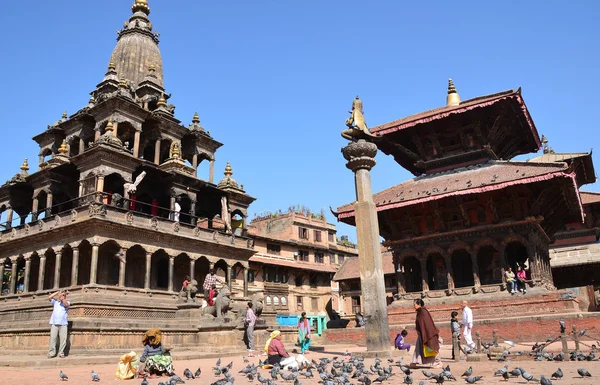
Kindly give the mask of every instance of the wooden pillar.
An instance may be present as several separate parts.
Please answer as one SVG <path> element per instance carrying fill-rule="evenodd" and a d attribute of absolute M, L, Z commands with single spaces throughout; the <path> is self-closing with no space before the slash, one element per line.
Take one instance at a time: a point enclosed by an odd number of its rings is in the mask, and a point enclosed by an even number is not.
<path fill-rule="evenodd" d="M 173 287 L 174 269 L 174 256 L 169 256 L 169 265 L 168 274 L 169 278 L 168 285 L 168 291 L 171 292 L 173 291 Z"/>
<path fill-rule="evenodd" d="M 37 292 L 38 291 L 44 290 L 44 282 L 45 274 L 46 262 L 46 258 L 45 253 L 41 252 L 43 253 L 38 252 L 38 255 L 40 259 L 38 278 Z"/>
<path fill-rule="evenodd" d="M 161 139 L 157 139 L 155 145 L 154 163 L 157 165 L 160 165 L 160 155 L 161 143 Z"/>
<path fill-rule="evenodd" d="M 80 138 L 79 141 L 79 154 L 83 154 L 85 151 L 85 144 L 84 140 Z"/>
<path fill-rule="evenodd" d="M 119 257 L 120 264 L 119 265 L 119 279 L 118 286 L 121 287 L 125 287 L 126 266 L 126 259 L 127 249 L 123 248 L 121 250 L 122 254 L 123 255 Z"/>
<path fill-rule="evenodd" d="M 215 160 L 211 160 L 210 162 L 209 173 L 209 182 L 212 183 L 214 182 L 214 164 Z"/>
<path fill-rule="evenodd" d="M 229 265 L 227 265 L 227 277 L 226 281 L 228 285 L 230 292 L 232 288 L 232 283 L 233 281 L 231 277 L 232 277 L 232 267 Z"/>
<path fill-rule="evenodd" d="M 246 267 L 244 267 L 243 275 L 244 275 L 243 294 L 244 297 L 248 297 L 248 287 L 249 281 L 248 283 L 249 277 L 249 269 Z"/>
<path fill-rule="evenodd" d="M 32 221 L 37 221 L 38 217 L 39 201 L 39 200 L 38 196 L 35 196 L 32 201 L 32 208 L 31 212 L 32 216 Z"/>
<path fill-rule="evenodd" d="M 421 259 L 419 260 L 421 269 L 422 287 L 422 291 L 429 291 L 428 281 L 427 262 L 425 259 Z"/>
<path fill-rule="evenodd" d="M 54 280 L 53 289 L 58 289 L 60 285 L 61 261 L 62 263 L 62 249 L 55 252 L 55 263 Z"/>
<path fill-rule="evenodd" d="M 170 199 L 170 209 L 169 218 L 170 220 L 174 220 L 175 218 L 174 213 L 175 215 L 175 206 L 176 198 L 175 196 L 171 196 Z"/>
<path fill-rule="evenodd" d="M 194 169 L 194 176 L 197 176 L 198 158 L 198 154 L 194 154 L 192 158 L 192 166 Z"/>
<path fill-rule="evenodd" d="M 190 209 L 189 213 L 191 218 L 191 225 L 194 226 L 195 226 L 197 222 L 196 211 L 196 200 L 191 200 L 190 203 Z"/>
<path fill-rule="evenodd" d="M 17 257 L 13 257 L 9 260 L 11 260 L 11 274 L 9 294 L 14 294 L 16 293 L 17 273 L 17 263 L 18 255 Z"/>
<path fill-rule="evenodd" d="M 192 280 L 194 279 L 195 265 L 196 260 L 191 258 L 190 259 L 190 272 L 189 277 L 190 275 L 190 280 Z"/>
<path fill-rule="evenodd" d="M 136 158 L 140 157 L 139 156 L 139 152 L 140 140 L 141 130 L 136 130 L 134 134 L 134 139 L 133 156 Z"/>
<path fill-rule="evenodd" d="M 98 263 L 99 249 L 99 245 L 97 244 L 93 244 L 92 247 L 91 263 L 90 272 L 90 284 L 96 284 L 97 282 L 97 269 Z"/>
<path fill-rule="evenodd" d="M 448 290 L 454 290 L 455 286 L 454 282 L 451 259 L 451 256 L 448 255 L 444 257 L 446 266 L 447 276 L 448 285 L 447 286 Z"/>
<path fill-rule="evenodd" d="M 152 253 L 150 252 L 146 252 L 145 276 L 144 287 L 146 290 L 150 289 L 151 268 L 151 261 Z"/>
<path fill-rule="evenodd" d="M 25 256 L 25 263 L 24 284 L 24 288 L 23 292 L 26 293 L 30 292 L 29 291 L 30 276 L 31 264 L 31 256 L 29 255 L 30 256 Z"/>
<path fill-rule="evenodd" d="M 50 217 L 52 212 L 53 196 L 51 192 L 49 192 L 47 193 L 46 206 L 46 212 L 45 216 L 46 218 Z"/>
<path fill-rule="evenodd" d="M 79 256 L 79 248 L 77 247 L 73 247 L 72 250 L 73 254 L 72 255 L 72 259 L 71 280 L 71 286 L 76 286 L 78 282 L 78 278 Z"/>
<path fill-rule="evenodd" d="M 97 175 L 96 188 L 96 201 L 100 203 L 103 201 L 101 192 L 102 194 L 104 187 L 104 175 Z"/>
<path fill-rule="evenodd" d="M 472 270 L 474 281 L 474 286 L 476 287 L 480 287 L 481 285 L 479 275 L 479 269 L 477 259 L 477 255 L 474 251 L 470 253 L 470 254 L 472 265 Z"/>

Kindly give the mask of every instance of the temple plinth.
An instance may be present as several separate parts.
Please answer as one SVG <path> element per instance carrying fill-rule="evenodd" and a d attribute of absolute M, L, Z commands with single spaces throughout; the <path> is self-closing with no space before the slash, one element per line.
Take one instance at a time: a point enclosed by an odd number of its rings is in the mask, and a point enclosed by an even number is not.
<path fill-rule="evenodd" d="M 346 165 L 355 175 L 356 202 L 354 204 L 359 254 L 360 278 L 364 303 L 365 327 L 367 350 L 371 352 L 389 352 L 390 344 L 384 275 L 380 247 L 379 227 L 375 204 L 373 200 L 370 171 L 376 165 L 375 158 L 377 151 L 377 146 L 363 138 L 367 135 L 361 130 L 360 123 L 366 128 L 362 111 L 362 102 L 357 98 L 353 104 L 352 117 L 346 122 L 349 128 L 342 135 L 346 138 L 352 137 L 353 142 L 342 149 L 344 157 L 348 161 Z"/>

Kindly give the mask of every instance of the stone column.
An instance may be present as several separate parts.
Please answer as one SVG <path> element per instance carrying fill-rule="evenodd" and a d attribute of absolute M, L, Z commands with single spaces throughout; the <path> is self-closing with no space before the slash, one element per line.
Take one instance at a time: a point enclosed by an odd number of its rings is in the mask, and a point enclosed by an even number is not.
<path fill-rule="evenodd" d="M 157 139 L 155 145 L 154 163 L 157 165 L 160 165 L 160 155 L 161 143 L 161 139 Z"/>
<path fill-rule="evenodd" d="M 371 168 L 376 164 L 374 158 L 377 152 L 377 145 L 360 139 L 351 143 L 342 149 L 343 154 L 347 162 L 346 167 L 353 171 L 355 175 L 355 183 L 356 201 L 354 205 L 358 245 L 361 288 L 363 295 L 363 302 L 364 312 L 367 317 L 365 328 L 367 349 L 369 352 L 374 351 L 385 352 L 390 351 L 390 336 L 387 311 L 385 285 L 380 246 L 379 227 L 375 204 L 373 200 L 370 173 Z"/>
<path fill-rule="evenodd" d="M 39 159 L 37 160 L 39 160 L 39 164 L 38 164 L 39 166 L 43 164 L 41 163 L 44 163 L 44 157 L 43 155 L 39 155 Z"/>
<path fill-rule="evenodd" d="M 244 297 L 248 297 L 248 287 L 249 281 L 248 283 L 249 277 L 249 269 L 246 267 L 244 267 L 243 273 L 244 277 L 243 290 L 243 295 Z"/>
<path fill-rule="evenodd" d="M 173 256 L 169 256 L 169 267 L 168 274 L 169 278 L 168 285 L 168 291 L 171 292 L 173 291 L 173 287 L 174 269 L 174 261 L 175 257 Z"/>
<path fill-rule="evenodd" d="M 118 137 L 118 128 L 119 122 L 117 121 L 113 121 L 113 136 Z"/>
<path fill-rule="evenodd" d="M 169 218 L 170 220 L 174 220 L 175 218 L 174 213 L 175 215 L 175 208 L 176 196 L 171 196 L 170 199 L 170 207 Z"/>
<path fill-rule="evenodd" d="M 194 279 L 195 265 L 196 260 L 191 258 L 190 259 L 190 272 L 189 277 L 190 275 L 190 280 L 192 280 Z"/>
<path fill-rule="evenodd" d="M 101 135 L 100 130 L 98 129 L 93 130 L 95 131 L 94 136 L 94 140 L 96 143 L 99 139 Z"/>
<path fill-rule="evenodd" d="M 31 264 L 31 256 L 29 255 L 30 256 L 25 256 L 25 263 L 24 284 L 24 293 L 28 293 L 29 291 L 30 276 Z"/>
<path fill-rule="evenodd" d="M 422 291 L 429 291 L 428 281 L 427 262 L 425 259 L 420 259 L 421 274 L 422 282 Z"/>
<path fill-rule="evenodd" d="M 472 265 L 472 270 L 474 281 L 474 286 L 476 287 L 480 287 L 481 285 L 479 274 L 479 268 L 477 259 L 477 255 L 475 251 L 472 251 L 470 254 Z"/>
<path fill-rule="evenodd" d="M 46 257 L 44 252 L 38 252 L 38 255 L 40 259 L 39 267 L 38 280 L 37 291 L 45 290 L 44 289 L 44 281 L 45 275 L 46 261 Z"/>
<path fill-rule="evenodd" d="M 79 256 L 79 248 L 77 247 L 73 247 L 72 250 L 72 259 L 71 280 L 71 286 L 76 286 L 78 283 L 78 278 Z"/>
<path fill-rule="evenodd" d="M 6 225 L 6 229 L 11 229 L 12 227 L 13 214 L 14 212 L 12 208 L 12 207 L 9 206 L 7 210 Z"/>
<path fill-rule="evenodd" d="M 194 176 L 197 176 L 198 158 L 198 154 L 194 154 L 192 158 L 192 166 L 194 169 Z"/>
<path fill-rule="evenodd" d="M 121 287 L 125 287 L 126 266 L 126 259 L 127 249 L 123 248 L 122 247 L 123 256 L 119 258 L 120 262 L 119 269 L 119 281 L 118 286 Z"/>
<path fill-rule="evenodd" d="M 61 263 L 62 255 L 62 249 L 55 252 L 55 257 L 56 255 L 55 261 L 54 282 L 53 289 L 58 289 L 60 286 Z"/>
<path fill-rule="evenodd" d="M 151 261 L 152 253 L 150 252 L 146 252 L 145 276 L 144 287 L 146 290 L 150 289 L 151 268 Z"/>
<path fill-rule="evenodd" d="M 32 216 L 32 221 L 37 221 L 38 217 L 39 201 L 39 200 L 38 196 L 35 196 L 32 201 L 32 208 L 31 212 Z"/>
<path fill-rule="evenodd" d="M 98 263 L 99 249 L 99 245 L 97 244 L 93 244 L 92 247 L 91 263 L 90 272 L 90 284 L 96 284 L 97 282 L 97 269 Z"/>
<path fill-rule="evenodd" d="M 80 138 L 79 141 L 79 154 L 83 154 L 85 151 L 85 144 L 84 140 Z"/>
<path fill-rule="evenodd" d="M 52 215 L 52 212 L 53 196 L 51 192 L 49 192 L 47 193 L 46 206 L 46 218 L 47 218 Z"/>
<path fill-rule="evenodd" d="M 139 156 L 139 152 L 140 140 L 141 130 L 136 130 L 134 134 L 134 139 L 133 156 L 136 158 L 140 157 Z"/>
<path fill-rule="evenodd" d="M 96 198 L 97 202 L 102 203 L 103 199 L 102 198 L 102 194 L 104 187 L 104 175 L 97 175 L 96 188 L 97 197 Z"/>
<path fill-rule="evenodd" d="M 226 282 L 227 282 L 229 289 L 231 292 L 233 282 L 232 275 L 232 267 L 229 265 L 227 265 L 227 273 L 226 271 L 227 277 Z"/>
<path fill-rule="evenodd" d="M 3 286 L 4 270 L 4 265 L 5 261 L 3 260 L 4 261 L 0 261 L 0 297 L 2 294 L 2 292 L 1 287 Z"/>
<path fill-rule="evenodd" d="M 215 161 L 214 159 L 210 161 L 209 174 L 209 182 L 212 183 L 214 182 L 214 165 Z"/>
<path fill-rule="evenodd" d="M 18 257 L 13 257 L 10 259 L 12 264 L 11 269 L 11 277 L 10 281 L 9 292 L 10 294 L 14 294 L 16 293 L 17 273 L 17 263 Z"/>
<path fill-rule="evenodd" d="M 455 287 L 453 275 L 452 266 L 451 256 L 449 255 L 445 255 L 447 256 L 444 256 L 446 267 L 447 275 L 448 287 L 447 285 L 448 290 L 454 290 Z"/>
<path fill-rule="evenodd" d="M 189 213 L 191 217 L 191 225 L 194 226 L 195 226 L 197 222 L 196 213 L 196 200 L 191 200 L 190 203 L 190 209 Z"/>

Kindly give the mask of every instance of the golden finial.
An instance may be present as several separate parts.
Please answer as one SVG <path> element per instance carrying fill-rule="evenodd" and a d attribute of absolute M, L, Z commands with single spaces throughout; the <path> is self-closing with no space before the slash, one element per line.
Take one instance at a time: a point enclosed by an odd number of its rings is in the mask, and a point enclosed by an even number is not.
<path fill-rule="evenodd" d="M 123 74 L 120 78 L 120 84 L 119 82 L 120 87 L 124 88 L 128 88 L 128 85 L 126 80 Z"/>
<path fill-rule="evenodd" d="M 112 133 L 113 129 L 113 125 L 112 118 L 109 118 L 108 122 L 105 128 L 105 133 L 108 132 Z"/>
<path fill-rule="evenodd" d="M 542 137 L 541 141 L 543 145 L 543 153 L 546 154 L 550 152 L 550 149 L 548 145 L 548 139 L 544 136 L 546 135 L 542 135 Z"/>
<path fill-rule="evenodd" d="M 96 101 L 94 95 L 91 95 L 90 100 L 89 98 L 89 103 L 91 104 L 95 104 Z"/>
<path fill-rule="evenodd" d="M 161 97 L 159 99 L 157 104 L 159 107 L 162 106 L 166 107 L 167 103 L 166 105 L 166 100 L 164 96 L 164 93 L 161 93 Z"/>
<path fill-rule="evenodd" d="M 458 93 L 452 80 L 453 79 L 449 79 L 448 82 L 448 90 L 447 101 L 446 105 L 449 106 L 456 106 L 460 104 L 460 97 Z"/>
<path fill-rule="evenodd" d="M 67 119 L 68 115 L 67 116 L 67 111 L 64 111 L 62 115 L 62 119 L 65 120 Z"/>
<path fill-rule="evenodd" d="M 174 141 L 171 143 L 169 157 L 175 159 L 179 159 L 180 157 L 180 145 L 179 141 Z"/>
<path fill-rule="evenodd" d="M 156 69 L 155 65 L 151 64 L 153 65 L 151 65 L 148 67 L 148 71 L 152 73 L 156 71 Z"/>
<path fill-rule="evenodd" d="M 227 177 L 231 177 L 232 175 L 232 168 L 229 161 L 228 163 L 227 161 L 226 167 L 224 173 L 225 176 Z"/>
<path fill-rule="evenodd" d="M 114 61 L 111 60 L 108 66 L 108 70 L 110 71 L 114 71 L 116 70 L 116 66 L 114 62 Z"/>
<path fill-rule="evenodd" d="M 27 172 L 29 169 L 28 162 L 28 158 L 25 158 L 23 163 L 20 167 L 21 171 L 23 172 Z"/>
<path fill-rule="evenodd" d="M 132 12 L 140 11 L 145 12 L 147 16 L 150 12 L 150 9 L 148 5 L 148 1 L 146 0 L 135 0 L 134 4 L 132 7 Z"/>
<path fill-rule="evenodd" d="M 192 123 L 197 124 L 201 123 L 200 122 L 200 119 L 198 114 L 196 111 L 193 117 L 192 122 Z"/>
<path fill-rule="evenodd" d="M 68 152 L 66 139 L 64 139 L 58 151 L 60 154 L 64 155 Z"/>

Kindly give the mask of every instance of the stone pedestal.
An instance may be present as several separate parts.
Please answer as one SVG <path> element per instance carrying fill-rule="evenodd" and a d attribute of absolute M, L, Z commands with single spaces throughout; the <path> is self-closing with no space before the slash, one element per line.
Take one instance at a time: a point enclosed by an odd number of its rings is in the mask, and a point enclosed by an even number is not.
<path fill-rule="evenodd" d="M 390 341 L 386 297 L 383 267 L 380 245 L 379 227 L 375 204 L 373 200 L 370 176 L 370 170 L 376 163 L 374 159 L 377 152 L 377 146 L 363 139 L 358 139 L 342 149 L 343 154 L 347 162 L 346 166 L 355 173 L 356 201 L 354 205 L 357 231 L 360 271 L 361 289 L 363 297 L 363 306 L 366 323 L 365 327 L 367 350 L 371 353 L 387 354 L 391 345 Z"/>
<path fill-rule="evenodd" d="M 200 304 L 196 303 L 185 303 L 177 305 L 176 318 L 182 320 L 199 321 L 202 317 L 202 308 Z"/>

